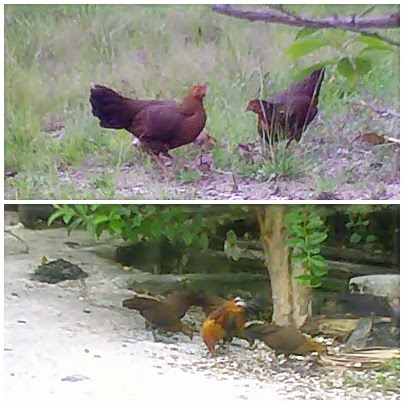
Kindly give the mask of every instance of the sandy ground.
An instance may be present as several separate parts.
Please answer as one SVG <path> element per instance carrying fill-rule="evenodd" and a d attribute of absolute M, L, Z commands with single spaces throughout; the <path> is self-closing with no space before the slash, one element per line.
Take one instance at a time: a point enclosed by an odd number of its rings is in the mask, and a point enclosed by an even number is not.
<path fill-rule="evenodd" d="M 109 258 L 113 253 L 113 244 L 109 238 L 95 243 L 84 231 L 76 231 L 68 238 L 65 229 L 35 231 L 13 226 L 12 231 L 23 239 L 29 247 L 29 253 L 24 253 L 25 246 L 8 234 L 5 235 L 5 329 L 4 340 L 5 396 L 8 400 L 25 398 L 36 399 L 128 399 L 181 401 L 198 400 L 198 394 L 203 393 L 203 400 L 227 400 L 236 401 L 249 399 L 266 400 L 281 397 L 282 384 L 259 382 L 250 377 L 235 376 L 231 373 L 216 374 L 214 369 L 222 367 L 221 358 L 206 359 L 206 350 L 199 336 L 194 337 L 192 342 L 184 336 L 179 336 L 178 341 L 171 344 L 157 343 L 152 340 L 151 333 L 145 330 L 142 317 L 121 307 L 121 301 L 130 295 L 128 291 L 119 286 L 125 273 Z M 39 264 L 42 256 L 52 259 L 64 258 L 79 265 L 91 275 L 83 281 L 67 281 L 52 285 L 30 280 L 29 276 Z M 198 370 L 195 365 L 203 362 L 203 370 Z"/>

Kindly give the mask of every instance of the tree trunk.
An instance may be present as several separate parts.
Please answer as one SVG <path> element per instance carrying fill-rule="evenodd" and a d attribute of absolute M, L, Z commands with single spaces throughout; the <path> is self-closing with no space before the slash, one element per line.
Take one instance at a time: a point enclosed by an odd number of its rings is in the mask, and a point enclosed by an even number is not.
<path fill-rule="evenodd" d="M 290 251 L 287 245 L 287 236 L 285 226 L 285 220 L 286 206 L 282 205 L 268 205 L 256 207 L 257 218 L 260 226 L 261 238 L 265 255 L 265 261 L 269 274 L 271 283 L 273 307 L 274 309 L 272 321 L 279 326 L 294 324 L 299 327 L 304 323 L 306 319 L 311 313 L 311 289 L 303 286 L 297 283 L 294 278 L 304 273 L 304 268 L 300 265 L 292 264 L 290 258 Z"/>

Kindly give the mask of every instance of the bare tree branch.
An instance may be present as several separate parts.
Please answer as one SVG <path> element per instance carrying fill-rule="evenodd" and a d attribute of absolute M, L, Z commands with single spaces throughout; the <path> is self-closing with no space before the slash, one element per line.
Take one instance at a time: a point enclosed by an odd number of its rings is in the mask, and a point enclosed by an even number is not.
<path fill-rule="evenodd" d="M 388 15 L 363 17 L 355 15 L 348 17 L 337 17 L 339 16 L 316 18 L 299 16 L 287 10 L 281 5 L 270 5 L 271 10 L 241 8 L 233 5 L 214 5 L 212 8 L 215 12 L 236 18 L 245 19 L 251 21 L 261 21 L 269 23 L 279 23 L 293 26 L 317 28 L 321 28 L 342 29 L 360 33 L 377 38 L 385 42 L 395 46 L 400 46 L 400 43 L 392 39 L 374 32 L 366 31 L 370 28 L 379 29 L 396 28 L 400 28 L 400 19 L 399 12 Z"/>

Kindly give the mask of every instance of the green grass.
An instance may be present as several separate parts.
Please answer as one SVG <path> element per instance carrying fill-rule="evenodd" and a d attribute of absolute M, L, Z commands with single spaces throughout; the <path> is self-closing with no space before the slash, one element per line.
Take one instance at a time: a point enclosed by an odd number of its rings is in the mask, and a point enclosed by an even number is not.
<path fill-rule="evenodd" d="M 109 169 L 91 185 L 100 191 L 98 197 L 113 198 L 122 166 L 134 160 L 151 167 L 148 157 L 133 149 L 131 135 L 122 131 L 102 130 L 91 113 L 88 100 L 91 83 L 100 83 L 110 86 L 128 96 L 143 98 L 181 98 L 192 83 L 207 82 L 210 90 L 205 103 L 208 116 L 206 129 L 219 141 L 213 155 L 216 166 L 225 170 L 234 169 L 237 173 L 269 178 L 272 174 L 294 178 L 302 174 L 311 160 L 310 150 L 305 165 L 301 166 L 301 158 L 294 159 L 293 147 L 270 162 L 245 163 L 235 151 L 238 143 L 256 141 L 256 116 L 243 112 L 248 101 L 257 95 L 261 76 L 266 77 L 266 85 L 272 94 L 287 85 L 299 70 L 328 56 L 331 51 L 323 49 L 298 61 L 286 58 L 284 52 L 293 42 L 296 30 L 280 25 L 254 24 L 216 14 L 206 5 L 179 6 L 53 5 L 6 5 L 5 10 L 5 169 L 19 172 L 18 180 L 8 178 L 6 186 L 16 198 L 38 198 L 87 197 L 92 194 L 91 189 L 82 187 L 73 178 L 71 183 L 61 181 L 59 171 L 62 166 L 86 170 L 90 162 Z M 339 76 L 324 86 L 320 97 L 324 123 L 318 132 L 325 140 L 324 148 L 342 134 L 365 130 L 371 122 L 366 114 L 336 135 L 335 116 L 343 116 L 350 107 L 340 101 L 344 98 L 359 99 L 365 91 L 383 104 L 398 108 L 399 52 L 378 61 L 359 87 L 348 86 Z M 327 15 L 333 12 L 347 14 L 362 8 L 357 6 L 295 6 L 295 11 L 315 15 Z M 63 137 L 58 139 L 44 129 L 48 121 L 60 121 L 65 126 Z M 193 153 L 189 146 L 174 152 L 184 161 Z M 183 173 L 181 181 L 197 180 L 197 176 Z M 395 6 L 378 6 L 375 12 L 385 12 Z"/>

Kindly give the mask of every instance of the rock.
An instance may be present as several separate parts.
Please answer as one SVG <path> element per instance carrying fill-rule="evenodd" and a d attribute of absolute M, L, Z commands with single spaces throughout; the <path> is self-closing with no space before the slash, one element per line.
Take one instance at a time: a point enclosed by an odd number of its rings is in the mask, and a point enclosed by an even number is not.
<path fill-rule="evenodd" d="M 6 231 L 5 230 L 4 237 L 4 247 L 5 255 L 11 255 L 28 254 L 29 252 L 29 248 L 27 244 L 18 236 L 10 232 Z"/>
<path fill-rule="evenodd" d="M 4 216 L 4 223 L 5 227 L 11 226 L 15 226 L 16 225 L 20 222 L 18 212 L 14 211 L 5 211 Z M 6 208 L 10 205 L 6 205 L 5 209 L 8 209 Z"/>
<path fill-rule="evenodd" d="M 82 375 L 70 375 L 61 379 L 61 381 L 76 382 L 85 380 L 89 380 L 89 377 Z"/>
<path fill-rule="evenodd" d="M 352 333 L 349 338 L 344 349 L 348 352 L 367 347 L 367 339 L 369 335 L 372 328 L 372 319 L 369 317 L 364 317 L 359 320 L 357 327 Z"/>
<path fill-rule="evenodd" d="M 355 277 L 350 279 L 349 284 L 349 290 L 357 293 L 366 294 L 383 297 L 390 299 L 398 298 L 400 295 L 400 276 L 393 274 L 379 274 L 375 275 L 371 275 Z"/>
<path fill-rule="evenodd" d="M 19 216 L 21 223 L 23 223 L 25 227 L 30 228 L 36 228 L 42 222 L 46 222 L 51 215 L 55 210 L 54 205 L 38 204 L 19 204 L 18 209 Z"/>

